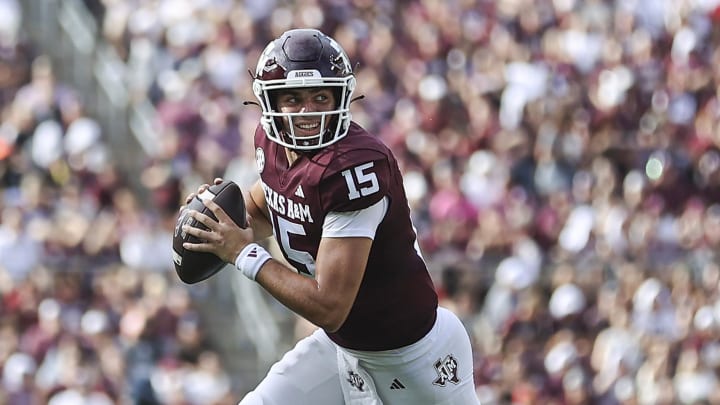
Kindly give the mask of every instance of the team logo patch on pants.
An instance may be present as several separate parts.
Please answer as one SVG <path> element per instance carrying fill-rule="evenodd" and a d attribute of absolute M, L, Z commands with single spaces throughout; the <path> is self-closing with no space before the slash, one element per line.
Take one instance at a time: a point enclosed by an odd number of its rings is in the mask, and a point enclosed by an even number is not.
<path fill-rule="evenodd" d="M 439 359 L 435 362 L 434 366 L 437 373 L 439 377 L 432 383 L 436 385 L 445 387 L 448 381 L 455 385 L 459 384 L 460 380 L 457 375 L 458 369 L 458 362 L 452 355 L 448 355 L 443 359 Z"/>
<path fill-rule="evenodd" d="M 357 389 L 362 392 L 364 389 L 365 382 L 361 376 L 353 371 L 349 371 L 347 380 L 350 384 L 353 387 Z"/>

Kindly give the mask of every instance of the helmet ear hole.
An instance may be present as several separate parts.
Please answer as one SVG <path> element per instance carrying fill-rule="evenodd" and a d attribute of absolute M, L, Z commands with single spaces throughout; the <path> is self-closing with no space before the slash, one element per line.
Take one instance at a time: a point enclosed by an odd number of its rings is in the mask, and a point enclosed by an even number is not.
<path fill-rule="evenodd" d="M 267 93 L 268 95 L 269 105 L 273 112 L 274 111 L 278 111 L 277 102 L 279 95 L 279 91 L 277 90 L 271 90 Z"/>
<path fill-rule="evenodd" d="M 340 107 L 342 101 L 343 89 L 338 87 L 332 89 L 333 94 L 335 102 L 335 107 L 336 109 Z"/>

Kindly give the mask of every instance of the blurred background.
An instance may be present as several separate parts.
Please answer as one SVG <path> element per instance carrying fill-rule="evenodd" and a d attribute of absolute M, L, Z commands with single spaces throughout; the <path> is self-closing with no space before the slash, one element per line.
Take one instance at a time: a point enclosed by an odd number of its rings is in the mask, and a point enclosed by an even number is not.
<path fill-rule="evenodd" d="M 187 287 L 174 274 L 170 249 L 172 230 L 183 196 L 219 175 L 247 187 L 256 177 L 251 137 L 260 111 L 241 102 L 252 99 L 250 71 L 267 42 L 288 28 L 316 27 L 337 39 L 357 64 L 358 92 L 366 98 L 352 105 L 353 118 L 388 144 L 399 158 L 421 243 L 443 304 L 459 314 L 474 341 L 477 392 L 483 404 L 720 404 L 720 91 L 720 0 L 244 0 L 0 0 L 0 404 L 212 404 L 233 404 L 259 381 L 272 363 L 312 328 L 230 269 L 205 282 Z"/>

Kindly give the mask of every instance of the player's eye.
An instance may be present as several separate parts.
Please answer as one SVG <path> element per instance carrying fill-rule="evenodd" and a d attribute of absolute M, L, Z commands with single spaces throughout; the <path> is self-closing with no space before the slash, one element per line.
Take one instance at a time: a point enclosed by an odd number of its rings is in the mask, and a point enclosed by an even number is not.
<path fill-rule="evenodd" d="M 327 89 L 323 89 L 315 94 L 314 94 L 313 98 L 314 102 L 321 104 L 329 104 L 333 103 L 335 99 L 335 95 L 334 94 L 331 90 Z"/>
<path fill-rule="evenodd" d="M 286 95 L 279 98 L 278 103 L 281 107 L 286 106 L 284 107 L 297 105 L 300 101 L 298 97 L 293 95 Z"/>

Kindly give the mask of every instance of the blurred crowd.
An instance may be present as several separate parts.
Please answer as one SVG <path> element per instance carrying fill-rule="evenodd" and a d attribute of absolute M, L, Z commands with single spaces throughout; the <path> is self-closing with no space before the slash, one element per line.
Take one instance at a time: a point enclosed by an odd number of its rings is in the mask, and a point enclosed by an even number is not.
<path fill-rule="evenodd" d="M 87 114 L 82 95 L 55 79 L 52 61 L 38 54 L 19 34 L 21 18 L 16 0 L 0 0 L 0 195 L 0 366 L 3 386 L 0 403 L 19 404 L 111 403 L 232 404 L 232 385 L 193 305 L 192 290 L 180 285 L 172 272 L 169 241 L 181 197 L 216 176 L 247 183 L 255 177 L 251 137 L 260 111 L 241 102 L 252 99 L 250 71 L 266 43 L 290 27 L 316 27 L 337 39 L 357 64 L 358 90 L 366 98 L 351 105 L 354 119 L 389 144 L 400 161 L 421 245 L 434 274 L 443 303 L 462 316 L 476 347 L 476 385 L 482 404 L 720 404 L 720 127 L 720 0 L 491 0 L 344 1 L 328 0 L 85 0 L 106 40 L 128 66 L 130 102 L 149 101 L 158 113 L 155 128 L 161 147 L 149 159 L 141 177 L 151 201 L 145 205 L 117 171 L 100 124 Z"/>

